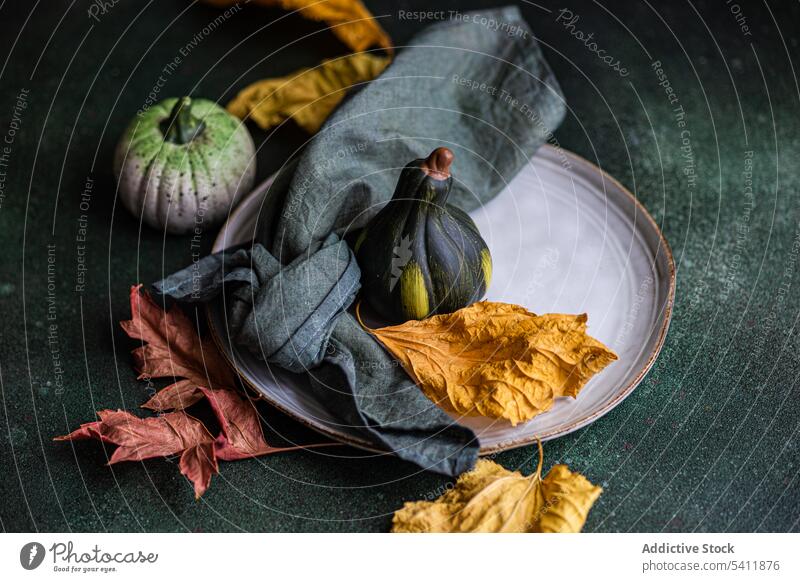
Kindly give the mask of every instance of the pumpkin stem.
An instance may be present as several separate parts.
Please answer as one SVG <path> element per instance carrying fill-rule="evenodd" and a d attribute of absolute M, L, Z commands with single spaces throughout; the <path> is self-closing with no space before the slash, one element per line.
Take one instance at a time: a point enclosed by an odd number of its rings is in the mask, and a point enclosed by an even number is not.
<path fill-rule="evenodd" d="M 179 99 L 174 106 L 168 118 L 161 123 L 161 129 L 164 136 L 164 140 L 178 145 L 187 144 L 202 133 L 205 128 L 205 123 L 201 120 L 197 119 L 191 112 L 191 98 L 187 96 Z"/>
<path fill-rule="evenodd" d="M 439 147 L 431 152 L 427 159 L 422 164 L 421 169 L 429 176 L 438 180 L 447 180 L 450 176 L 450 166 L 454 158 L 453 152 L 449 149 L 445 147 Z"/>
<path fill-rule="evenodd" d="M 439 180 L 447 180 L 450 176 L 450 166 L 453 162 L 454 157 L 453 152 L 446 148 L 435 148 L 422 164 L 422 171 L 432 178 Z"/>

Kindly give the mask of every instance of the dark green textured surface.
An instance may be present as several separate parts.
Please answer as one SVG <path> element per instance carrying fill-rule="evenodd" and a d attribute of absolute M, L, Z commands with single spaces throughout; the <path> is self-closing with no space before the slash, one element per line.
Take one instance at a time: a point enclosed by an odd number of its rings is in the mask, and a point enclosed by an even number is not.
<path fill-rule="evenodd" d="M 613 5 L 547 3 L 522 7 L 564 89 L 571 111 L 556 136 L 561 144 L 600 165 L 637 193 L 659 223 L 672 246 L 678 268 L 677 300 L 670 335 L 653 371 L 621 406 L 586 429 L 546 445 L 547 463 L 564 462 L 606 488 L 585 526 L 587 531 L 666 530 L 797 531 L 800 527 L 799 362 L 797 333 L 800 232 L 800 89 L 793 73 L 800 63 L 800 9 L 739 2 L 751 34 L 745 35 L 724 2 Z M 206 496 L 197 503 L 174 463 L 159 460 L 105 467 L 106 454 L 96 443 L 54 444 L 50 439 L 91 418 L 95 409 L 138 406 L 147 396 L 146 386 L 134 378 L 128 353 L 132 346 L 115 323 L 128 316 L 127 291 L 131 283 L 154 280 L 190 262 L 193 250 L 189 238 L 163 237 L 143 229 L 115 202 L 110 158 L 118 135 L 156 83 L 163 68 L 220 12 L 184 1 L 138 2 L 122 0 L 95 21 L 86 16 L 89 2 L 39 4 L 29 18 L 29 3 L 0 3 L 0 140 L 7 138 L 19 91 L 29 89 L 20 127 L 8 145 L 0 211 L 0 379 L 2 383 L 0 525 L 5 530 L 161 530 L 174 531 L 261 530 L 385 531 L 401 502 L 441 494 L 447 481 L 392 458 L 368 458 L 350 449 L 297 453 L 225 464 Z M 247 8 L 206 35 L 165 80 L 161 97 L 191 92 L 225 101 L 250 80 L 282 74 L 344 52 L 343 46 L 316 25 L 293 17 L 264 29 L 281 12 Z M 307 138 L 289 123 L 269 136 L 256 130 L 260 177 L 265 177 Z M 429 9 L 428 2 L 368 2 L 399 46 L 426 23 L 399 17 L 398 10 Z M 575 24 L 631 72 L 622 78 L 555 20 L 565 4 L 581 19 Z M 312 442 L 319 438 L 264 405 L 269 441 Z M 659 59 L 686 115 L 682 129 L 650 64 Z M 81 214 L 86 214 L 86 283 L 82 293 L 75 292 Z M 534 450 L 526 448 L 497 456 L 503 466 L 530 471 Z M 687 129 L 696 179 L 684 174 L 683 130 Z M 752 150 L 753 204 L 745 197 L 745 156 Z M 59 389 L 51 355 L 56 347 L 63 364 L 63 390 Z M 94 180 L 88 210 L 79 207 L 87 176 Z M 457 2 L 461 11 L 491 3 Z M 53 268 L 48 276 L 48 245 L 54 245 Z M 208 248 L 215 232 L 205 232 L 203 250 Z M 48 343 L 49 324 L 55 323 L 55 342 Z M 266 60 L 261 58 L 306 35 Z"/>

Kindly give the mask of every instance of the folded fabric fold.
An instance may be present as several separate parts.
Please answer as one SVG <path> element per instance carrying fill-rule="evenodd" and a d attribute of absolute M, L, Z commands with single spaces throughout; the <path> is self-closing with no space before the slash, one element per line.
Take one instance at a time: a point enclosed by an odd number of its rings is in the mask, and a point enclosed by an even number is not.
<path fill-rule="evenodd" d="M 413 39 L 381 76 L 343 102 L 298 158 L 285 166 L 277 176 L 260 210 L 256 242 L 249 247 L 212 255 L 154 285 L 156 292 L 181 301 L 206 302 L 225 292 L 224 304 L 232 343 L 285 370 L 307 373 L 307 389 L 322 406 L 378 447 L 433 471 L 455 476 L 475 465 L 479 447 L 473 431 L 456 423 L 424 395 L 392 357 L 346 312 L 359 288 L 360 270 L 343 238 L 366 223 L 390 197 L 403 165 L 443 145 L 455 151 L 454 186 L 449 201 L 467 212 L 487 202 L 509 182 L 562 121 L 565 110 L 562 94 L 531 32 L 515 7 L 463 14 L 456 20 L 434 25 Z"/>
<path fill-rule="evenodd" d="M 153 290 L 159 295 L 189 303 L 207 302 L 220 294 L 226 284 L 232 288 L 226 302 L 228 306 L 228 327 L 236 344 L 248 348 L 256 357 L 293 372 L 302 373 L 321 364 L 336 319 L 353 301 L 360 287 L 360 272 L 351 249 L 332 232 L 323 243 L 312 245 L 308 252 L 284 267 L 260 244 L 256 243 L 250 248 L 213 254 L 153 285 Z"/>

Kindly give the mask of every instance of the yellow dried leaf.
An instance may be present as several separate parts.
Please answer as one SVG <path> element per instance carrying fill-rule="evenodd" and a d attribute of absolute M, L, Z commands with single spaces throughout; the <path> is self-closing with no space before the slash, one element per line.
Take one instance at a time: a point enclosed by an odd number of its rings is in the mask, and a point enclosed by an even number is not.
<path fill-rule="evenodd" d="M 396 533 L 502 532 L 517 533 L 580 533 L 592 506 L 602 492 L 601 488 L 592 484 L 581 474 L 572 472 L 564 465 L 557 465 L 542 479 L 542 448 L 539 444 L 539 464 L 536 472 L 529 476 L 507 470 L 492 461 L 480 459 L 473 470 L 460 476 L 455 487 L 434 501 L 408 502 L 394 514 L 392 531 Z"/>
<path fill-rule="evenodd" d="M 400 362 L 429 398 L 447 410 L 460 414 L 503 418 L 515 425 L 550 409 L 556 397 L 566 396 L 575 397 L 590 378 L 617 358 L 614 352 L 586 333 L 587 315 L 549 314 L 538 316 L 517 305 L 483 301 L 449 314 L 434 316 L 420 321 L 412 320 L 400 325 L 370 330 Z"/>
<path fill-rule="evenodd" d="M 270 7 L 281 7 L 288 11 L 297 11 L 303 17 L 311 20 L 325 22 L 331 27 L 331 31 L 346 45 L 355 52 L 363 51 L 371 47 L 382 47 L 391 53 L 392 47 L 391 39 L 380 26 L 366 7 L 358 0 L 255 0 L 254 3 Z M 206 0 L 206 2 L 218 7 L 223 7 L 235 4 L 240 0 Z"/>
<path fill-rule="evenodd" d="M 265 130 L 291 117 L 299 126 L 311 133 L 316 132 L 345 95 L 348 88 L 375 78 L 389 64 L 389 59 L 365 53 L 358 53 L 349 56 L 325 61 L 313 68 L 304 68 L 284 77 L 261 80 L 245 88 L 226 107 L 231 113 L 241 118 L 250 118 Z"/>

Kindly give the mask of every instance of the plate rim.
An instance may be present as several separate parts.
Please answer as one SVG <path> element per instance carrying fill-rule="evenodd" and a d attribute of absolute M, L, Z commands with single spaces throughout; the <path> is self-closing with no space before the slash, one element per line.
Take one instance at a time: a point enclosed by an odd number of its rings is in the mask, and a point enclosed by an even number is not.
<path fill-rule="evenodd" d="M 668 290 L 661 323 L 656 342 L 648 357 L 647 361 L 635 377 L 604 406 L 564 427 L 541 434 L 501 442 L 491 446 L 480 446 L 479 452 L 481 456 L 494 454 L 558 438 L 574 432 L 591 424 L 614 409 L 634 391 L 651 369 L 663 348 L 672 318 L 676 288 L 676 270 L 672 250 L 658 224 L 638 198 L 616 179 L 601 168 L 583 157 L 562 147 L 556 147 L 550 144 L 543 144 L 540 148 L 562 153 L 579 165 L 609 181 L 630 199 L 637 211 L 645 217 L 658 238 L 659 248 L 663 249 L 668 273 Z M 290 410 L 278 401 L 270 397 L 246 377 L 223 343 L 222 337 L 214 322 L 211 312 L 211 304 L 206 304 L 205 312 L 212 338 L 218 349 L 243 383 L 256 393 L 258 399 L 263 400 L 287 416 L 320 434 L 347 445 L 371 452 L 385 454 L 391 451 L 376 447 L 373 443 L 324 425 L 314 423 Z M 224 244 L 230 223 L 242 213 L 247 201 L 261 194 L 271 186 L 278 172 L 272 174 L 244 197 L 228 216 L 214 239 L 212 252 L 219 252 Z"/>

